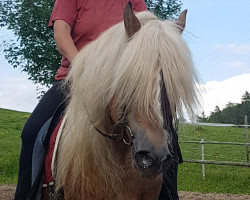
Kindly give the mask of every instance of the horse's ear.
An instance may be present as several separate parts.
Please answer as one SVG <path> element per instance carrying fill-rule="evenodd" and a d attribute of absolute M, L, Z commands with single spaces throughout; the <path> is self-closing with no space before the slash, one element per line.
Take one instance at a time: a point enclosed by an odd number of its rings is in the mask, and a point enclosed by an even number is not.
<path fill-rule="evenodd" d="M 179 16 L 176 22 L 177 25 L 180 32 L 181 34 L 183 32 L 186 24 L 186 20 L 187 10 L 184 10 Z"/>
<path fill-rule="evenodd" d="M 132 3 L 130 2 L 126 5 L 123 16 L 124 20 L 125 29 L 129 38 L 133 36 L 136 32 L 140 30 L 141 26 L 141 25 L 138 19 L 135 15 L 132 9 Z"/>

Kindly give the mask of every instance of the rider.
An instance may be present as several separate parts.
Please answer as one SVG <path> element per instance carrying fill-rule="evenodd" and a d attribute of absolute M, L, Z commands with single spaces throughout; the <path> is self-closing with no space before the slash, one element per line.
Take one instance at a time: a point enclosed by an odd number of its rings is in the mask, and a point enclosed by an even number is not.
<path fill-rule="evenodd" d="M 39 131 L 43 125 L 53 114 L 60 103 L 64 101 L 66 92 L 61 90 L 60 83 L 67 75 L 71 63 L 80 49 L 90 42 L 94 40 L 105 30 L 121 21 L 122 21 L 123 11 L 129 0 L 111 0 L 107 1 L 103 0 L 96 1 L 76 0 L 56 0 L 49 23 L 49 27 L 54 31 L 54 38 L 59 52 L 62 56 L 61 66 L 59 68 L 55 77 L 55 82 L 43 97 L 27 121 L 23 129 L 21 137 L 22 139 L 22 145 L 19 164 L 18 182 L 14 200 L 23 200 L 27 199 L 31 186 L 32 154 L 35 140 Z M 171 182 L 168 189 L 164 187 L 161 193 L 160 199 L 178 199 L 177 189 L 177 165 L 175 165 L 169 170 L 169 174 L 166 174 L 168 178 L 167 183 Z M 147 10 L 144 0 L 130 0 L 133 6 L 133 10 L 136 12 Z M 178 152 L 177 134 L 173 133 L 173 146 L 176 147 L 174 154 L 181 155 Z M 169 193 L 171 193 L 172 198 L 168 198 Z"/>

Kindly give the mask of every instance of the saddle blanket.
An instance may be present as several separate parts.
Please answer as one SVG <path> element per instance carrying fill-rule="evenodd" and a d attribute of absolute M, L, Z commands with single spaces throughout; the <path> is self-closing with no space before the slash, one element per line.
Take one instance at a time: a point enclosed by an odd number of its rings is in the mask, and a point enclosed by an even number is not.
<path fill-rule="evenodd" d="M 62 125 L 63 119 L 61 119 L 57 125 L 51 136 L 49 144 L 49 147 L 45 162 L 45 172 L 44 177 L 43 184 L 48 184 L 54 181 L 53 175 L 54 163 L 57 150 L 58 144 L 60 137 L 61 134 L 57 134 L 62 132 L 61 131 L 63 126 Z"/>

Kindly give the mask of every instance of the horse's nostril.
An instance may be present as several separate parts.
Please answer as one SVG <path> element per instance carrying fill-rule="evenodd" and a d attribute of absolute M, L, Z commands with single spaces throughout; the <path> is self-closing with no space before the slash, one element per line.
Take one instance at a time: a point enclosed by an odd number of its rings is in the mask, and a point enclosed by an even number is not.
<path fill-rule="evenodd" d="M 150 152 L 144 151 L 139 151 L 137 152 L 136 152 L 135 156 L 135 160 L 137 164 L 141 167 L 145 169 L 147 169 L 153 166 L 155 162 L 155 160 L 154 156 L 149 153 Z"/>

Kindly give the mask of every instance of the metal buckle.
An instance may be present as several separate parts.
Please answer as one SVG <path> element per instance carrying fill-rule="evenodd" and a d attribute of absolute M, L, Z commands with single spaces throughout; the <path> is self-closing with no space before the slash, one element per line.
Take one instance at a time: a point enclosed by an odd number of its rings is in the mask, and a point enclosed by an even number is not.
<path fill-rule="evenodd" d="M 129 126 L 125 126 L 126 130 L 127 131 L 125 131 L 128 137 L 129 141 L 126 141 L 125 137 L 123 137 L 123 142 L 127 145 L 132 146 L 133 140 L 135 138 Z M 124 132 L 123 133 L 124 135 Z"/>

